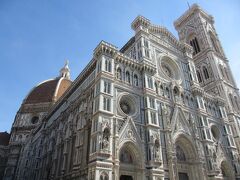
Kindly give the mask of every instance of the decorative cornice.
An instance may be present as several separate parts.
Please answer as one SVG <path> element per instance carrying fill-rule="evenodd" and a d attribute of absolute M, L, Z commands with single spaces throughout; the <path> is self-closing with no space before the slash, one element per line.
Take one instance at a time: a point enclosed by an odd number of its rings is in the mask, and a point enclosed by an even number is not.
<path fill-rule="evenodd" d="M 150 24 L 150 20 L 148 20 L 148 19 L 144 17 L 139 15 L 140 16 L 137 16 L 131 24 L 131 28 L 134 30 L 135 30 L 140 26 L 142 26 L 147 28 Z"/>
<path fill-rule="evenodd" d="M 171 42 L 171 43 L 175 44 L 178 48 L 182 49 L 183 48 L 182 43 L 178 41 L 176 37 L 165 27 L 157 25 L 151 24 L 149 27 L 150 32 L 157 33 L 161 33 L 167 36 L 168 38 Z"/>
<path fill-rule="evenodd" d="M 200 86 L 194 85 L 190 87 L 192 88 L 191 89 L 194 96 L 198 95 L 202 96 L 204 93 L 203 87 L 202 89 Z"/>
<path fill-rule="evenodd" d="M 191 54 L 193 51 L 192 47 L 189 45 L 185 43 L 180 41 L 165 27 L 157 25 L 151 24 L 150 24 L 148 28 L 150 33 L 156 33 L 163 34 L 167 37 L 170 42 L 171 43 L 176 46 L 176 48 L 180 50 L 181 51 L 186 52 Z"/>
<path fill-rule="evenodd" d="M 104 53 L 109 54 L 107 55 L 113 56 L 116 52 L 117 50 L 118 52 L 118 48 L 115 46 L 107 42 L 103 41 L 101 41 L 94 50 L 94 56 L 97 57 L 101 54 Z"/>
<path fill-rule="evenodd" d="M 117 61 L 125 64 L 131 67 L 141 71 L 146 71 L 150 73 L 151 74 L 155 74 L 156 72 L 156 68 L 153 64 L 149 63 L 146 63 L 140 62 L 135 59 L 129 57 L 122 53 L 113 45 L 104 41 L 101 41 L 97 47 L 95 48 L 94 52 L 95 58 L 99 57 L 102 54 L 106 54 L 110 56 L 116 60 Z"/>

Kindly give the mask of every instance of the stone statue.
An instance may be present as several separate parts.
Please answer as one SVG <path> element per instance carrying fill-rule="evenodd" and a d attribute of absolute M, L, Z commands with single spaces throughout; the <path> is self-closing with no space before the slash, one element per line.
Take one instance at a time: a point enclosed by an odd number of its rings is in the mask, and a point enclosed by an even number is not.
<path fill-rule="evenodd" d="M 165 104 L 162 106 L 162 111 L 165 122 L 166 122 L 167 128 L 170 128 L 171 126 L 170 114 L 169 110 Z"/>
<path fill-rule="evenodd" d="M 102 147 L 103 149 L 107 149 L 109 145 L 109 142 L 105 137 L 102 142 Z"/>

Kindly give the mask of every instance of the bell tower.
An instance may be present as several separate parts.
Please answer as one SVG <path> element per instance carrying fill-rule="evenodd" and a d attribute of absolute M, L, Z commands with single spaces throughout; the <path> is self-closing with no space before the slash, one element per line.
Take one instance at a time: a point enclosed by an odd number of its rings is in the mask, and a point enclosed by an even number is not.
<path fill-rule="evenodd" d="M 179 40 L 192 46 L 193 50 L 192 58 L 196 67 L 197 78 L 200 86 L 204 89 L 204 91 L 211 95 L 215 98 L 223 98 L 225 103 L 225 107 L 227 116 L 227 119 L 223 120 L 223 129 L 231 125 L 230 131 L 225 133 L 226 136 L 231 136 L 235 138 L 236 145 L 229 143 L 234 150 L 236 146 L 239 152 L 240 150 L 240 139 L 238 135 L 240 132 L 239 121 L 240 123 L 240 104 L 239 89 L 238 89 L 234 79 L 230 68 L 228 59 L 226 57 L 214 26 L 214 20 L 212 16 L 208 14 L 200 8 L 197 4 L 193 4 L 183 15 L 174 22 L 175 27 L 178 32 L 179 36 Z M 235 161 L 233 157 L 233 165 Z"/>
<path fill-rule="evenodd" d="M 226 57 L 220 42 L 214 26 L 214 20 L 212 16 L 208 14 L 200 8 L 197 4 L 193 4 L 190 9 L 174 22 L 175 27 L 178 32 L 180 41 L 189 44 L 193 49 L 193 59 L 195 63 L 197 72 L 198 81 L 203 88 L 208 92 L 215 95 L 220 95 L 221 93 L 220 88 L 221 90 L 220 84 L 223 85 L 222 83 L 226 83 L 231 86 L 233 91 L 237 90 L 236 84 L 234 80 Z M 226 94 L 226 98 L 228 97 Z"/>
<path fill-rule="evenodd" d="M 223 97 L 227 102 L 227 108 L 229 112 L 233 112 L 240 113 L 239 97 L 239 93 L 229 65 L 229 62 L 225 55 L 217 34 L 214 25 L 214 21 L 213 17 L 205 12 L 196 4 L 195 4 L 178 19 L 174 23 L 175 27 L 178 32 L 180 41 L 184 42 L 192 46 L 193 50 L 193 60 L 195 64 L 197 76 L 199 84 L 203 87 L 205 91 L 215 96 L 219 96 Z"/>

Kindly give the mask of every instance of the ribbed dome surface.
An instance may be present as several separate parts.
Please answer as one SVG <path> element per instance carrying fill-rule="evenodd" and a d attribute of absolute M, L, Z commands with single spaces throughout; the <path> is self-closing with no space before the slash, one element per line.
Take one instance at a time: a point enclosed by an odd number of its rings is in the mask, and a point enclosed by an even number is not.
<path fill-rule="evenodd" d="M 55 78 L 57 79 L 49 80 L 48 80 L 40 84 L 33 89 L 26 98 L 24 102 L 24 104 L 31 104 L 42 103 L 53 102 L 53 101 L 58 99 L 66 90 L 71 84 L 72 83 L 71 80 L 66 79 L 62 78 Z"/>

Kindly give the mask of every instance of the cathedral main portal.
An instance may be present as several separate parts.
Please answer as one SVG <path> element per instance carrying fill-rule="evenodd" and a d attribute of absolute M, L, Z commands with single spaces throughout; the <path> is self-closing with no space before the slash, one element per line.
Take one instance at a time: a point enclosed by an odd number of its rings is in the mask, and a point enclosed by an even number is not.
<path fill-rule="evenodd" d="M 119 158 L 120 162 L 119 171 L 119 180 L 142 180 L 143 178 L 142 159 L 141 153 L 138 149 L 134 143 L 130 142 L 126 142 L 121 147 L 119 151 Z"/>
<path fill-rule="evenodd" d="M 132 176 L 125 175 L 121 175 L 120 180 L 133 180 Z"/>
<path fill-rule="evenodd" d="M 178 176 L 179 174 L 179 180 L 189 180 L 188 175 L 187 173 L 180 173 L 179 171 Z"/>

